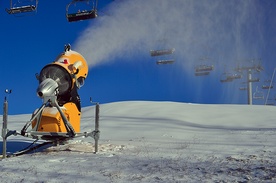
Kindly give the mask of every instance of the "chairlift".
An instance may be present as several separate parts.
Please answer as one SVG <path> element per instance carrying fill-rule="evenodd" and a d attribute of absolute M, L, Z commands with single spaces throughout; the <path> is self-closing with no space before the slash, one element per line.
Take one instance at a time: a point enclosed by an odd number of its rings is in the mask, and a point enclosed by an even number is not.
<path fill-rule="evenodd" d="M 256 90 L 253 94 L 253 98 L 256 99 L 264 99 L 264 93 L 263 92 L 258 90 L 258 86 L 257 85 Z"/>
<path fill-rule="evenodd" d="M 224 73 L 223 73 L 221 77 L 221 80 L 219 81 L 224 82 L 231 82 L 236 79 L 241 79 L 242 77 L 242 75 L 240 74 Z"/>
<path fill-rule="evenodd" d="M 254 79 L 249 79 L 248 82 L 259 82 L 261 80 L 258 78 L 252 78 Z"/>
<path fill-rule="evenodd" d="M 195 76 L 206 76 L 210 74 L 211 73 L 207 71 L 205 72 L 195 72 Z"/>
<path fill-rule="evenodd" d="M 207 65 L 203 64 L 205 65 L 199 65 L 195 67 L 195 72 L 209 72 L 213 70 L 214 68 L 214 66 L 212 65 Z"/>
<path fill-rule="evenodd" d="M 159 60 L 155 63 L 159 65 L 162 64 L 173 64 L 174 62 L 174 60 L 172 59 L 170 60 Z"/>
<path fill-rule="evenodd" d="M 68 22 L 80 21 L 83 20 L 92 19 L 97 17 L 97 6 L 98 0 L 74 0 L 68 4 L 66 8 L 66 15 Z"/>
<path fill-rule="evenodd" d="M 235 79 L 233 78 L 231 73 L 226 73 L 226 72 L 222 74 L 220 80 L 220 82 L 231 82 Z"/>
<path fill-rule="evenodd" d="M 31 12 L 35 12 L 37 10 L 38 0 L 30 0 L 20 1 L 18 0 L 17 3 L 14 4 L 12 0 L 10 0 L 10 9 L 7 9 L 6 7 L 6 12 L 9 14 L 15 14 Z"/>
<path fill-rule="evenodd" d="M 245 80 L 243 83 L 242 81 L 240 88 L 239 86 L 239 90 L 243 91 L 247 91 L 248 90 L 247 86 L 247 82 Z"/>
<path fill-rule="evenodd" d="M 214 70 L 214 65 L 210 63 L 213 63 L 211 62 L 210 62 L 208 57 L 202 57 L 204 58 L 200 58 L 200 60 L 199 65 L 198 63 L 195 67 L 195 71 L 196 73 L 201 72 L 210 72 Z"/>
<path fill-rule="evenodd" d="M 169 55 L 174 53 L 175 49 L 176 48 L 171 48 L 173 49 L 169 49 L 155 50 L 150 50 L 150 55 L 153 56 L 154 56 Z"/>
<path fill-rule="evenodd" d="M 195 67 L 195 76 L 206 76 L 210 74 L 210 73 L 214 68 L 214 66 L 213 65 L 201 64 L 196 66 Z"/>
<path fill-rule="evenodd" d="M 271 80 L 266 80 L 264 85 L 262 85 L 262 89 L 273 89 L 273 84 L 272 86 Z"/>
<path fill-rule="evenodd" d="M 267 85 L 262 85 L 262 89 L 273 89 L 273 86 Z"/>
<path fill-rule="evenodd" d="M 247 90 L 247 87 L 239 87 L 239 90 L 243 91 Z"/>
<path fill-rule="evenodd" d="M 233 74 L 231 77 L 234 79 L 241 79 L 242 77 L 242 75 L 240 74 Z"/>

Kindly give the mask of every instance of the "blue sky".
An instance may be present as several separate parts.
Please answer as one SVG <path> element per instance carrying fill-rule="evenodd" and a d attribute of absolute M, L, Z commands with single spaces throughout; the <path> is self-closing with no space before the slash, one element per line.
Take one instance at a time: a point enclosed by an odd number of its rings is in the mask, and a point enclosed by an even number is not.
<path fill-rule="evenodd" d="M 65 14 L 66 5 L 71 1 L 40 0 L 38 6 L 37 13 L 32 15 L 16 17 L 5 12 L 5 8 L 9 8 L 9 1 L 0 1 L 1 45 L 0 51 L 2 68 L 0 86 L 0 97 L 4 100 L 6 88 L 13 90 L 9 97 L 9 114 L 16 114 L 31 113 L 43 103 L 36 95 L 38 84 L 35 75 L 47 64 L 53 61 L 63 50 L 63 46 L 67 43 L 72 44 L 72 49 L 78 51 L 86 58 L 89 65 L 89 73 L 84 85 L 79 91 L 83 107 L 90 105 L 90 96 L 95 101 L 102 103 L 131 100 L 174 101 L 178 102 L 197 103 L 247 104 L 247 93 L 239 90 L 247 74 L 243 72 L 243 78 L 229 83 L 221 83 L 220 79 L 224 73 L 234 73 L 233 69 L 238 65 L 250 65 L 252 59 L 259 60 L 265 70 L 260 73 L 253 73 L 253 77 L 260 78 L 260 82 L 253 84 L 253 93 L 260 90 L 265 96 L 268 90 L 262 90 L 261 86 L 271 77 L 276 64 L 275 60 L 276 56 L 276 18 L 275 13 L 276 4 L 274 0 L 248 0 L 242 1 L 236 0 L 230 1 L 210 0 L 206 1 L 160 0 L 149 0 L 145 1 L 133 0 L 99 0 L 98 8 L 99 14 L 98 19 L 68 23 Z M 159 65 L 155 63 L 158 58 L 152 58 L 148 52 L 152 49 L 162 49 L 165 48 L 175 48 L 174 54 L 160 59 L 170 58 L 175 59 L 175 63 L 170 65 Z M 214 65 L 214 70 L 206 77 L 194 77 L 194 67 L 200 64 Z M 254 100 L 253 104 L 264 104 L 264 100 Z M 276 93 L 272 90 L 269 98 L 273 99 Z"/>

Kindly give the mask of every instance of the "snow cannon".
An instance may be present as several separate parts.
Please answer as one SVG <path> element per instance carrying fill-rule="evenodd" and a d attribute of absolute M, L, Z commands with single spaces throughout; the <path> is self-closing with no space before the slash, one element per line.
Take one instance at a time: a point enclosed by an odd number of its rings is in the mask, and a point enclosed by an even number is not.
<path fill-rule="evenodd" d="M 72 50 L 70 45 L 65 45 L 64 52 L 57 57 L 55 61 L 43 67 L 39 74 L 35 75 L 40 83 L 37 89 L 37 94 L 43 101 L 42 105 L 39 109 L 35 110 L 30 121 L 26 123 L 26 124 L 21 131 L 21 135 L 26 136 L 31 136 L 34 138 L 48 140 L 61 140 L 73 138 L 80 134 L 80 127 L 81 111 L 80 98 L 78 94 L 78 89 L 84 85 L 84 81 L 88 74 L 88 66 L 84 57 L 77 52 Z M 26 132 L 30 125 L 32 127 L 31 131 Z"/>

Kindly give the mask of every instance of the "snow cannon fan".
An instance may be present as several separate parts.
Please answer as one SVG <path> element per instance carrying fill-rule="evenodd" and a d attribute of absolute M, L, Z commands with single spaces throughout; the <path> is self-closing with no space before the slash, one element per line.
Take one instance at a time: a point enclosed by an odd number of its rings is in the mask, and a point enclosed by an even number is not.
<path fill-rule="evenodd" d="M 80 103 L 80 99 L 77 90 L 83 85 L 88 73 L 88 67 L 86 61 L 82 55 L 77 52 L 71 50 L 70 44 L 65 46 L 65 51 L 57 57 L 55 61 L 43 67 L 39 74 L 36 75 L 39 82 L 39 85 L 37 89 L 37 94 L 43 101 L 43 105 L 33 113 L 32 119 L 28 122 L 26 124 L 21 131 L 21 135 L 27 136 L 27 134 L 37 138 L 48 140 L 65 139 L 75 137 L 80 131 L 81 108 Z M 26 132 L 27 128 L 32 124 L 32 129 L 30 133 Z"/>

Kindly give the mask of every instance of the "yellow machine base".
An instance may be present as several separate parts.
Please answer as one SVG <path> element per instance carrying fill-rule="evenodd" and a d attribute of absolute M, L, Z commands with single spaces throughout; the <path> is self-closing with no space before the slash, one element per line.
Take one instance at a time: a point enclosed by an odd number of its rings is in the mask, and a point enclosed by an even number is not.
<path fill-rule="evenodd" d="M 37 131 L 46 132 L 67 132 L 66 128 L 62 119 L 61 115 L 56 107 L 45 107 L 42 113 L 41 119 L 39 125 L 37 129 Z M 81 112 L 79 112 L 75 104 L 71 102 L 70 102 L 68 103 L 67 103 L 62 107 L 61 108 L 68 121 L 72 126 L 76 133 L 80 132 L 80 126 Z M 37 119 L 32 122 L 32 128 L 35 128 L 37 121 Z"/>

